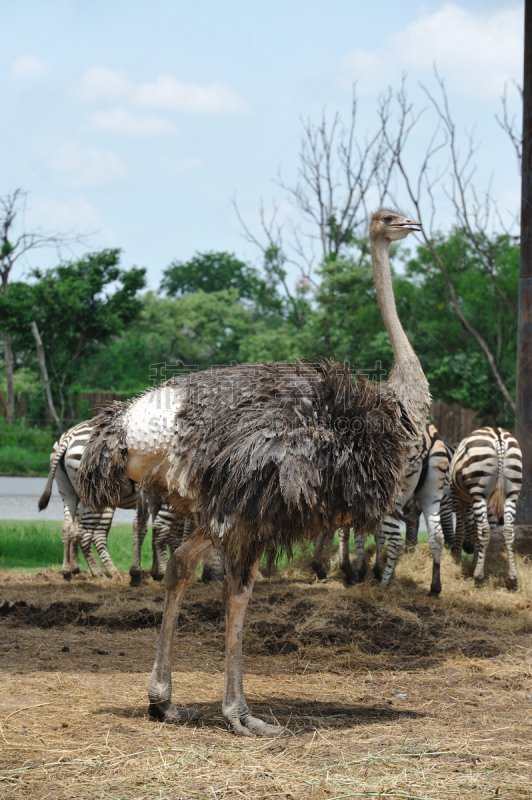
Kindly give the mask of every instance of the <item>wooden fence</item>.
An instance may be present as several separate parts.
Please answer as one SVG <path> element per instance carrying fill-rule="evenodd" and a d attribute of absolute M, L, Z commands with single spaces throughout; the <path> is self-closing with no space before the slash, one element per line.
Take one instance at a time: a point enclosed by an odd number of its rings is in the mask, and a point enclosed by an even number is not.
<path fill-rule="evenodd" d="M 478 418 L 473 410 L 463 408 L 456 405 L 451 405 L 441 402 L 435 402 L 431 404 L 430 413 L 434 424 L 443 440 L 450 443 L 458 443 L 462 439 L 484 424 Z"/>

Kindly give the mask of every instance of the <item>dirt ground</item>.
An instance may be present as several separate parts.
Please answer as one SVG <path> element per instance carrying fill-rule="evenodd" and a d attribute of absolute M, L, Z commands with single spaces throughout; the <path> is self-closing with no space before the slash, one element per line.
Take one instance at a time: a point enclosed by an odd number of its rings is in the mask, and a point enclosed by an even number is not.
<path fill-rule="evenodd" d="M 401 558 L 393 585 L 386 591 L 370 582 L 346 589 L 336 577 L 317 583 L 303 563 L 256 585 L 245 628 L 244 665 L 247 700 L 254 714 L 286 724 L 295 736 L 275 739 L 242 739 L 229 732 L 221 714 L 224 627 L 220 587 L 195 583 L 187 594 L 174 649 L 173 701 L 198 708 L 203 714 L 201 721 L 174 727 L 151 721 L 147 715 L 147 688 L 161 616 L 163 588 L 147 578 L 139 591 L 129 588 L 126 574 L 108 582 L 80 577 L 67 585 L 57 573 L 0 572 L 0 798 L 81 798 L 148 799 L 316 798 L 380 797 L 481 800 L 498 797 L 532 799 L 532 563 L 527 556 L 518 556 L 520 588 L 515 594 L 504 589 L 504 556 L 494 550 L 487 565 L 492 577 L 475 589 L 467 567 L 461 571 L 445 552 L 442 571 L 443 592 L 439 599 L 427 597 L 432 562 L 427 544 Z"/>

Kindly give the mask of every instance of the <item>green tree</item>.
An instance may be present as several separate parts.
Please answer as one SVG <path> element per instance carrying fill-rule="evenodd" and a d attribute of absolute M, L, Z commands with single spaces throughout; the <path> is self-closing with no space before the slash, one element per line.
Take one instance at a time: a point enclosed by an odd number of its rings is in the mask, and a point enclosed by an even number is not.
<path fill-rule="evenodd" d="M 36 282 L 32 286 L 36 320 L 43 340 L 53 393 L 59 395 L 62 418 L 66 404 L 70 404 L 69 389 L 78 382 L 83 363 L 123 332 L 129 323 L 137 318 L 142 305 L 137 293 L 145 286 L 145 269 L 134 267 L 126 271 L 119 267 L 119 249 L 108 249 L 97 253 L 89 254 L 82 259 L 47 270 L 34 270 L 32 274 Z"/>

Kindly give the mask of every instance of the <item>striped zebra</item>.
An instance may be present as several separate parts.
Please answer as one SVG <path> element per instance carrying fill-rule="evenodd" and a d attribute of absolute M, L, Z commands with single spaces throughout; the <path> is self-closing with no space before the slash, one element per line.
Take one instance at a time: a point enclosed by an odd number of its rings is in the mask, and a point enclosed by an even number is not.
<path fill-rule="evenodd" d="M 70 580 L 73 573 L 79 572 L 79 565 L 77 559 L 77 547 L 79 543 L 92 575 L 101 578 L 104 574 L 92 552 L 91 544 L 94 544 L 108 575 L 115 575 L 118 571 L 107 550 L 107 537 L 114 513 L 114 508 L 108 508 L 101 512 L 93 513 L 80 502 L 76 487 L 77 474 L 82 454 L 92 432 L 93 424 L 91 419 L 74 426 L 64 433 L 54 445 L 50 457 L 50 470 L 45 489 L 38 503 L 39 511 L 47 507 L 51 493 L 54 477 L 63 501 L 64 513 L 62 528 L 63 554 L 62 574 L 66 580 Z M 119 507 L 127 509 L 137 508 L 137 495 L 135 483 L 126 478 Z"/>
<path fill-rule="evenodd" d="M 433 569 L 430 594 L 435 595 L 441 593 L 440 566 L 444 537 L 440 520 L 440 507 L 447 468 L 449 463 L 446 447 L 433 424 L 427 424 L 423 438 L 417 445 L 411 456 L 403 477 L 402 492 L 396 503 L 396 517 L 386 517 L 376 537 L 377 551 L 373 572 L 376 579 L 386 586 L 390 583 L 398 560 L 403 548 L 403 540 L 400 529 L 400 520 L 403 516 L 403 507 L 412 497 L 417 500 L 425 516 L 433 559 Z M 345 575 L 347 584 L 352 585 L 363 581 L 367 568 L 364 549 L 366 535 L 362 532 L 356 532 L 357 572 L 353 569 L 349 555 L 349 542 L 350 532 L 348 528 L 339 530 L 339 565 Z M 324 576 L 323 564 L 318 564 L 315 551 L 313 566 L 317 574 Z M 383 570 L 382 566 L 382 550 L 387 542 L 387 561 Z M 318 541 L 317 545 L 318 553 L 323 547 L 323 542 Z"/>
<path fill-rule="evenodd" d="M 101 512 L 92 512 L 80 502 L 76 488 L 77 471 L 84 448 L 92 430 L 92 421 L 88 420 L 66 431 L 54 445 L 50 458 L 51 467 L 45 490 L 39 501 L 39 510 L 47 507 L 51 493 L 54 476 L 64 504 L 64 516 L 62 528 L 63 552 L 62 575 L 68 580 L 79 571 L 78 554 L 78 543 L 81 548 L 92 575 L 103 578 L 104 574 L 93 553 L 90 545 L 94 545 L 108 574 L 112 575 L 118 572 L 108 552 L 107 540 L 115 509 L 110 507 Z M 166 545 L 177 547 L 182 542 L 185 520 L 148 492 L 139 489 L 135 482 L 127 480 L 119 507 L 123 509 L 136 509 L 132 532 L 133 542 L 133 560 L 130 572 L 130 586 L 139 586 L 141 582 L 141 549 L 146 534 L 150 513 L 153 520 L 152 547 L 153 552 L 152 577 L 156 580 L 162 580 L 168 559 Z M 204 560 L 203 581 L 218 580 L 223 576 L 219 551 L 208 552 Z M 188 520 L 188 533 L 194 524 Z"/>
<path fill-rule="evenodd" d="M 503 523 L 503 536 L 508 558 L 508 586 L 512 589 L 517 589 L 517 577 L 513 549 L 516 507 L 522 484 L 522 455 L 518 442 L 509 431 L 498 427 L 484 427 L 473 432 L 460 443 L 452 460 L 450 470 L 450 484 L 453 506 L 456 516 L 456 530 L 453 554 L 457 561 L 461 560 L 462 542 L 470 529 L 474 546 L 474 579 L 478 583 L 484 579 L 485 562 L 491 528 Z"/>
<path fill-rule="evenodd" d="M 153 550 L 153 558 L 152 577 L 156 580 L 161 580 L 164 576 L 168 560 L 168 548 L 172 554 L 196 528 L 192 514 L 186 517 L 171 508 L 163 502 L 153 522 L 152 536 Z M 202 582 L 223 581 L 224 571 L 221 550 L 214 546 L 208 549 L 203 557 Z"/>
<path fill-rule="evenodd" d="M 443 494 L 440 506 L 440 519 L 445 545 L 451 548 L 454 543 L 454 531 L 453 512 L 450 485 L 450 472 L 449 468 L 458 444 L 453 444 L 445 443 L 445 447 L 448 459 L 448 467 L 443 488 Z M 417 546 L 420 518 L 422 513 L 422 508 L 417 498 L 416 492 L 412 497 L 403 507 L 403 514 L 405 518 L 406 526 L 406 546 Z M 423 470 L 420 479 L 420 483 L 423 479 Z"/>

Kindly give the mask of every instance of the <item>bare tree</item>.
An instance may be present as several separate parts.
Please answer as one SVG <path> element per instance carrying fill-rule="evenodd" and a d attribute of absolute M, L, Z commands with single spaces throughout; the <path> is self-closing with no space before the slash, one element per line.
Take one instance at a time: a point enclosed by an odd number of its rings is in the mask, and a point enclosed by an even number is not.
<path fill-rule="evenodd" d="M 56 233 L 44 233 L 39 231 L 29 232 L 25 231 L 25 216 L 27 197 L 27 193 L 18 188 L 13 192 L 0 197 L 0 267 L 1 291 L 7 292 L 12 269 L 20 259 L 29 252 L 39 248 L 64 245 L 79 240 L 79 236 L 63 235 Z M 15 418 L 14 377 L 14 364 L 11 334 L 4 333 L 4 347 L 6 374 L 6 422 L 13 422 Z M 15 228 L 19 228 L 18 234 Z"/>
<path fill-rule="evenodd" d="M 318 123 L 310 119 L 303 121 L 303 132 L 299 157 L 299 170 L 297 183 L 293 186 L 286 183 L 279 177 L 277 182 L 297 212 L 298 224 L 282 225 L 278 222 L 278 206 L 268 221 L 262 204 L 260 215 L 262 232 L 261 239 L 250 231 L 235 206 L 247 240 L 259 247 L 265 256 L 275 255 L 283 264 L 290 263 L 297 267 L 305 283 L 314 284 L 313 271 L 316 260 L 316 244 L 319 251 L 318 261 L 336 258 L 359 237 L 364 236 L 368 217 L 368 202 L 373 206 L 381 204 L 387 192 L 392 166 L 384 153 L 386 146 L 382 129 L 365 137 L 357 135 L 357 97 L 354 89 L 348 125 L 343 124 L 338 113 L 329 124 L 324 113 Z M 285 280 L 285 292 L 292 298 Z"/>
<path fill-rule="evenodd" d="M 422 235 L 425 245 L 434 258 L 445 280 L 455 312 L 462 325 L 475 340 L 485 355 L 493 375 L 509 407 L 515 412 L 515 403 L 501 376 L 495 356 L 487 342 L 467 317 L 459 300 L 450 270 L 435 242 L 436 189 L 443 187 L 453 209 L 456 224 L 473 248 L 480 264 L 489 277 L 499 297 L 513 313 L 517 313 L 517 308 L 498 283 L 496 264 L 496 251 L 490 231 L 496 214 L 489 189 L 481 196 L 477 188 L 475 161 L 476 144 L 472 136 L 468 137 L 464 155 L 460 155 L 455 124 L 452 118 L 444 82 L 436 71 L 436 78 L 441 95 L 440 101 L 424 87 L 422 87 L 438 118 L 438 123 L 415 175 L 406 163 L 406 148 L 412 133 L 424 111 L 416 112 L 407 97 L 404 79 L 401 87 L 393 96 L 396 111 L 394 128 L 392 129 L 390 109 L 391 92 L 381 99 L 380 108 L 381 123 L 390 161 L 398 172 L 409 199 L 423 228 Z M 436 156 L 440 159 L 442 151 L 448 155 L 450 181 L 445 183 L 442 179 L 447 170 L 438 170 Z"/>

